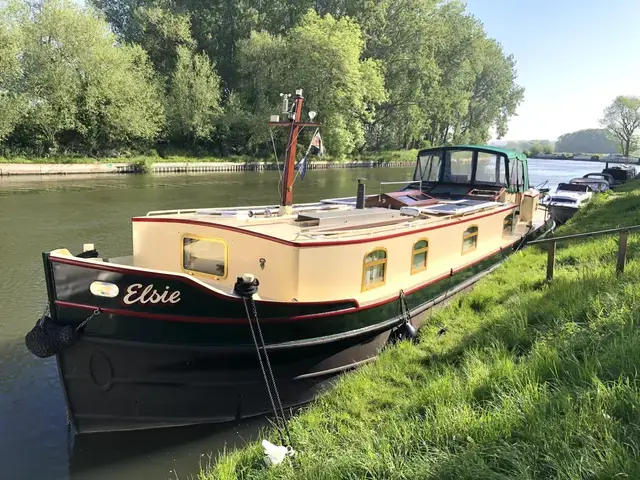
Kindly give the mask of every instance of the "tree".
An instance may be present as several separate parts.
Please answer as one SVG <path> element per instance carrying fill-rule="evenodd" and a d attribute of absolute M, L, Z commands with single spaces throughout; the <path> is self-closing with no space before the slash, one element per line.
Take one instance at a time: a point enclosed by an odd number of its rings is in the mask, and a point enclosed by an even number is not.
<path fill-rule="evenodd" d="M 547 154 L 552 154 L 554 150 L 553 145 L 549 144 L 546 144 L 542 146 L 542 153 Z"/>
<path fill-rule="evenodd" d="M 121 39 L 140 43 L 147 51 L 161 74 L 169 78 L 174 67 L 166 68 L 176 57 L 177 46 L 184 46 L 206 54 L 217 67 L 223 86 L 222 103 L 228 102 L 233 91 L 242 96 L 243 113 L 233 111 L 233 123 L 241 119 L 251 144 L 259 144 L 265 132 L 259 133 L 252 120 L 274 108 L 273 90 L 284 91 L 284 85 L 266 84 L 259 86 L 247 76 L 248 56 L 260 79 L 265 80 L 258 65 L 274 70 L 276 65 L 286 68 L 293 53 L 271 48 L 258 55 L 253 53 L 284 40 L 300 57 L 305 51 L 302 41 L 290 41 L 293 31 L 301 25 L 311 8 L 320 17 L 329 14 L 336 20 L 347 18 L 360 27 L 362 60 L 372 60 L 384 77 L 384 101 L 370 102 L 359 120 L 364 130 L 364 141 L 348 142 L 359 148 L 379 149 L 403 148 L 462 141 L 486 142 L 493 130 L 504 135 L 508 121 L 522 100 L 524 90 L 516 84 L 515 59 L 506 55 L 496 41 L 488 38 L 480 22 L 465 12 L 465 5 L 458 0 L 381 0 L 360 2 L 340 0 L 242 0 L 235 2 L 224 0 L 205 0 L 198 2 L 181 0 L 90 0 L 104 12 Z M 244 91 L 248 83 L 253 85 L 250 94 Z M 230 125 L 225 116 L 218 125 Z M 247 45 L 255 45 L 255 51 L 251 53 Z M 272 58 L 277 54 L 284 58 Z"/>
<path fill-rule="evenodd" d="M 560 152 L 583 153 L 616 153 L 617 149 L 616 142 L 610 138 L 607 130 L 603 129 L 587 129 L 565 134 L 560 136 L 556 144 L 556 151 Z"/>
<path fill-rule="evenodd" d="M 0 113 L 0 143 L 4 140 L 15 128 L 22 118 L 27 105 L 26 97 L 19 92 L 20 79 L 20 53 L 23 47 L 23 41 L 19 25 L 23 17 L 28 13 L 22 4 L 10 3 L 0 10 Z"/>
<path fill-rule="evenodd" d="M 67 0 L 48 0 L 30 14 L 21 15 L 14 27 L 19 29 L 22 42 L 19 60 L 20 82 L 14 82 L 10 93 L 17 98 L 24 98 L 24 112 L 6 139 L 9 143 L 41 153 L 54 153 L 59 150 L 93 153 L 111 148 L 127 147 L 155 139 L 164 122 L 162 103 L 156 80 L 145 53 L 139 46 L 118 45 L 106 22 L 93 11 L 82 8 Z"/>
<path fill-rule="evenodd" d="M 21 0 L 8 0 L 0 11 L 0 141 L 5 148 L 28 148 L 40 153 L 67 152 L 96 152 L 117 148 L 143 148 L 165 133 L 174 145 L 205 147 L 223 154 L 263 154 L 269 137 L 265 121 L 280 102 L 278 93 L 303 88 L 308 107 L 320 112 L 327 147 L 332 154 L 345 155 L 357 150 L 411 148 L 457 142 L 486 142 L 494 131 L 502 137 L 524 94 L 517 82 L 515 60 L 487 35 L 479 21 L 467 13 L 461 0 L 270 0 L 88 0 L 103 13 L 109 25 L 91 8 L 81 7 L 73 0 L 40 0 L 30 13 Z M 299 140 L 304 143 L 311 132 L 305 130 Z M 285 134 L 280 132 L 275 139 L 284 141 Z"/>
<path fill-rule="evenodd" d="M 319 112 L 319 118 L 326 125 L 323 130 L 329 152 L 338 156 L 349 153 L 364 144 L 364 124 L 375 113 L 375 106 L 385 99 L 381 69 L 379 63 L 371 59 L 361 60 L 364 44 L 358 24 L 348 18 L 336 19 L 329 15 L 321 17 L 311 10 L 304 16 L 299 24 L 282 37 L 262 32 L 255 32 L 239 45 L 239 70 L 244 80 L 239 90 L 245 98 L 247 105 L 253 107 L 253 113 L 261 114 L 263 123 L 267 112 L 279 103 L 278 92 L 290 92 L 298 88 L 303 89 L 308 107 Z"/>
<path fill-rule="evenodd" d="M 636 150 L 639 144 L 637 133 L 640 126 L 640 97 L 626 96 L 618 96 L 611 105 L 606 108 L 603 117 L 599 123 L 617 140 L 621 154 L 626 157 L 632 152 Z"/>
<path fill-rule="evenodd" d="M 192 146 L 197 140 L 203 140 L 208 138 L 213 130 L 216 117 L 220 114 L 220 79 L 215 71 L 214 67 L 205 54 L 195 54 L 185 47 L 181 46 L 177 48 L 177 57 L 175 69 L 172 76 L 167 99 L 167 118 L 170 137 L 179 141 L 187 140 Z"/>
<path fill-rule="evenodd" d="M 534 157 L 542 153 L 543 149 L 543 147 L 539 144 L 536 144 L 532 145 L 529 151 L 529 155 L 528 156 Z"/>

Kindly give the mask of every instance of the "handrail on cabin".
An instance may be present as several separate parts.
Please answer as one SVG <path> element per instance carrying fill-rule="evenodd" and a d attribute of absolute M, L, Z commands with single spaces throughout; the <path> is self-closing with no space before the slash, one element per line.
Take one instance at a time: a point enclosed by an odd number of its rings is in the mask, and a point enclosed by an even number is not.
<path fill-rule="evenodd" d="M 554 272 L 556 247 L 557 242 L 583 239 L 615 234 L 619 233 L 619 240 L 616 270 L 617 273 L 623 273 L 626 261 L 627 245 L 628 236 L 630 232 L 636 231 L 640 231 L 640 225 L 629 226 L 617 228 L 556 237 L 552 237 L 528 242 L 528 245 L 540 244 L 547 244 L 548 248 L 547 269 L 546 280 L 550 282 L 553 278 Z"/>

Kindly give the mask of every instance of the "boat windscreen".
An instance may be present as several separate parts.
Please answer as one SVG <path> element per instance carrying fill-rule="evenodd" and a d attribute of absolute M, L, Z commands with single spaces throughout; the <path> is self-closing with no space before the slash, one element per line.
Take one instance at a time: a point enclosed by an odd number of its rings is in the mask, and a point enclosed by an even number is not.
<path fill-rule="evenodd" d="M 506 169 L 505 158 L 495 154 L 491 154 L 482 152 L 478 152 L 476 169 L 475 184 L 478 185 L 507 186 Z"/>
<path fill-rule="evenodd" d="M 570 181 L 570 184 L 585 185 L 589 186 L 592 190 L 597 191 L 601 191 L 608 190 L 609 184 L 606 180 L 589 178 L 575 178 Z"/>
<path fill-rule="evenodd" d="M 587 185 L 585 185 L 566 183 L 560 183 L 557 188 L 556 190 L 559 191 L 569 191 L 584 192 L 588 192 L 591 188 Z"/>
<path fill-rule="evenodd" d="M 443 182 L 448 183 L 454 183 L 469 184 L 472 182 L 473 166 L 473 152 L 468 150 L 448 150 L 445 154 Z"/>
<path fill-rule="evenodd" d="M 439 173 L 441 165 L 441 152 L 431 152 L 431 153 L 420 155 L 414 173 L 413 180 L 421 180 L 427 182 L 437 182 L 439 178 Z"/>

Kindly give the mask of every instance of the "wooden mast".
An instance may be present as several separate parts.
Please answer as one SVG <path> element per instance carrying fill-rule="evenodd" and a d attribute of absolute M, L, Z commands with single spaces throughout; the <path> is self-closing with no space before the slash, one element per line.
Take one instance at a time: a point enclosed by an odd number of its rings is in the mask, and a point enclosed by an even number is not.
<path fill-rule="evenodd" d="M 295 172 L 295 165 L 298 135 L 303 126 L 318 126 L 321 124 L 301 121 L 302 106 L 304 99 L 302 95 L 302 89 L 297 89 L 295 95 L 294 104 L 289 114 L 290 118 L 286 121 L 282 121 L 268 122 L 268 126 L 289 127 L 290 130 L 282 180 L 280 210 L 280 215 L 291 214 L 293 202 L 293 184 Z"/>

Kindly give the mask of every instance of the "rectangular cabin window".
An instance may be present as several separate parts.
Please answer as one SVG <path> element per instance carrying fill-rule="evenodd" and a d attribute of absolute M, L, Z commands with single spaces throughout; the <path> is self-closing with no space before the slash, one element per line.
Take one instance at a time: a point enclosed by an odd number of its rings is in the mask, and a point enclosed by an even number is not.
<path fill-rule="evenodd" d="M 470 184 L 472 180 L 473 164 L 473 151 L 455 150 L 453 151 L 447 151 L 444 165 L 443 182 L 448 183 L 453 183 Z"/>
<path fill-rule="evenodd" d="M 478 230 L 478 226 L 471 226 L 464 231 L 463 238 L 462 253 L 464 254 L 472 251 L 477 248 Z"/>
<path fill-rule="evenodd" d="M 439 179 L 439 174 L 441 163 L 441 156 L 438 154 L 431 154 L 425 155 L 419 157 L 415 172 L 414 173 L 414 180 L 421 180 L 427 182 L 437 182 Z"/>
<path fill-rule="evenodd" d="M 364 291 L 384 285 L 386 278 L 386 273 L 387 253 L 386 249 L 380 248 L 366 254 L 364 259 L 363 270 L 362 291 Z"/>
<path fill-rule="evenodd" d="M 479 152 L 477 159 L 477 167 L 475 180 L 475 184 L 500 185 L 507 186 L 506 171 L 503 157 L 498 155 Z"/>
<path fill-rule="evenodd" d="M 428 239 L 421 239 L 414 243 L 412 252 L 412 256 L 411 275 L 422 271 L 427 268 L 428 250 Z"/>
<path fill-rule="evenodd" d="M 182 239 L 182 267 L 184 271 L 191 273 L 198 273 L 220 279 L 226 278 L 227 274 L 227 244 L 223 239 L 215 238 L 203 237 L 195 235 L 184 235 Z"/>

